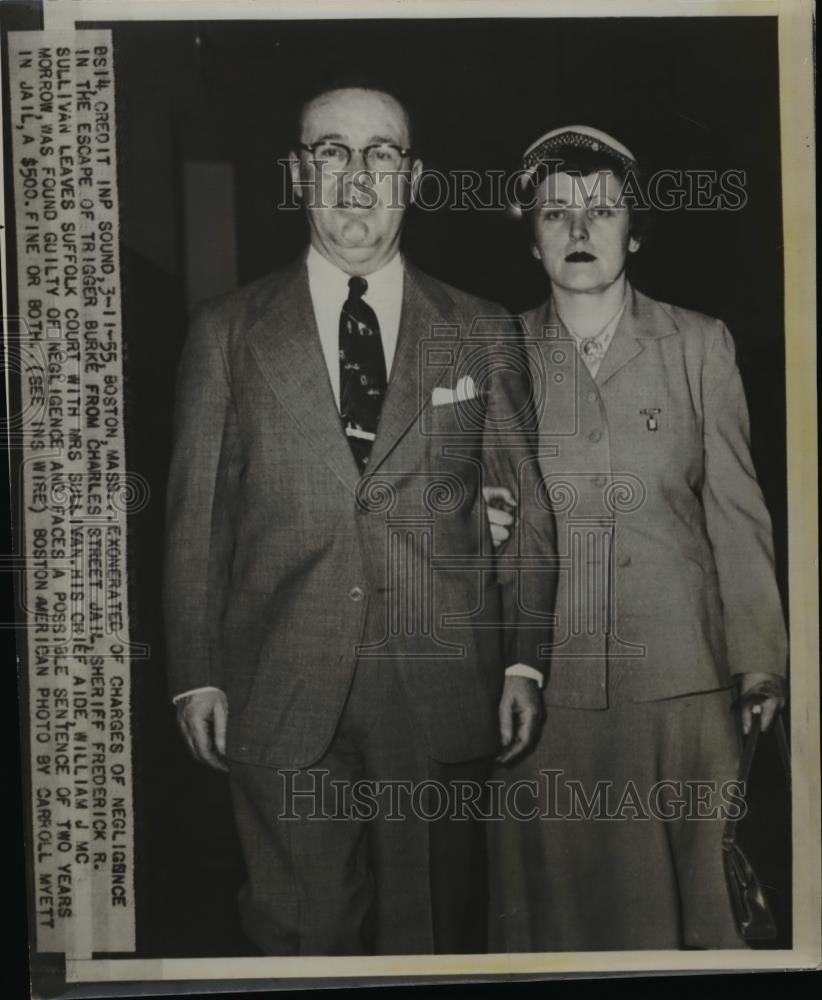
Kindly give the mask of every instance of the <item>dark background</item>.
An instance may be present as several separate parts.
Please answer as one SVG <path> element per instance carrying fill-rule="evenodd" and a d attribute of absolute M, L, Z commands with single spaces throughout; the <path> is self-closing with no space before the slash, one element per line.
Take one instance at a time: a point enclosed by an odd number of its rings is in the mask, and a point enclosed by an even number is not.
<path fill-rule="evenodd" d="M 632 259 L 632 282 L 655 298 L 721 317 L 734 335 L 751 411 L 754 459 L 774 524 L 780 588 L 786 596 L 786 506 L 784 340 L 777 44 L 775 18 L 698 18 L 184 23 L 115 24 L 118 145 L 125 326 L 129 467 L 151 483 L 152 501 L 129 524 L 132 640 L 150 645 L 151 657 L 133 664 L 137 847 L 138 947 L 140 956 L 250 955 L 254 949 L 239 935 L 234 894 L 243 876 L 225 778 L 187 759 L 167 696 L 160 602 L 164 492 L 170 448 L 170 417 L 176 364 L 186 331 L 187 306 L 183 164 L 190 161 L 233 164 L 238 281 L 243 284 L 288 261 L 306 244 L 306 230 L 299 212 L 276 210 L 284 194 L 284 173 L 277 161 L 289 151 L 294 110 L 304 90 L 325 76 L 358 69 L 412 97 L 423 161 L 436 169 L 512 170 L 527 144 L 559 124 L 587 123 L 615 134 L 650 168 L 745 170 L 748 204 L 742 212 L 671 212 L 658 217 L 647 245 Z M 404 250 L 430 274 L 519 311 L 545 298 L 547 283 L 520 230 L 504 213 L 443 210 L 410 215 Z M 756 765 L 746 841 L 762 881 L 770 887 L 783 931 L 776 947 L 790 947 L 788 808 L 775 754 L 767 737 Z"/>

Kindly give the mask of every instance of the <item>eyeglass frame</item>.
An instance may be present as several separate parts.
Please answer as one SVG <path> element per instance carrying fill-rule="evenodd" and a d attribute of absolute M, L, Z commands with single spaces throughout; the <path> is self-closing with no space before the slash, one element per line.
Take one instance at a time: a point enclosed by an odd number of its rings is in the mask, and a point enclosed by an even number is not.
<path fill-rule="evenodd" d="M 310 153 L 314 156 L 314 148 L 324 144 L 342 148 L 348 152 L 347 162 L 339 169 L 347 169 L 350 164 L 354 152 L 365 154 L 367 150 L 387 146 L 397 151 L 400 155 L 401 161 L 412 155 L 414 151 L 412 147 L 404 148 L 394 143 L 386 142 L 371 143 L 364 147 L 355 148 L 337 140 L 330 139 L 326 140 L 319 140 L 312 144 L 298 143 L 298 149 Z M 364 154 L 363 161 L 366 165 L 366 169 L 371 172 L 373 168 L 368 168 Z"/>

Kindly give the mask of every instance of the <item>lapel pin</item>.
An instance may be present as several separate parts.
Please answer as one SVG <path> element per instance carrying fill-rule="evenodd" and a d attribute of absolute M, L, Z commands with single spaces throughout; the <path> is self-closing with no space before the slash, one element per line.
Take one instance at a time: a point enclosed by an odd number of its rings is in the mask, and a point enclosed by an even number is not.
<path fill-rule="evenodd" d="M 643 408 L 639 412 L 647 418 L 646 423 L 647 430 L 654 432 L 658 430 L 659 425 L 655 415 L 661 413 L 661 408 Z"/>

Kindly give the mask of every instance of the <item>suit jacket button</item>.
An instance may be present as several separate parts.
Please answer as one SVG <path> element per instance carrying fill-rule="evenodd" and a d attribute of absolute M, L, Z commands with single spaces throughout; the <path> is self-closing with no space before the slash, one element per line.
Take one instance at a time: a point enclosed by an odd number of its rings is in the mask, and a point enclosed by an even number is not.
<path fill-rule="evenodd" d="M 594 429 L 589 433 L 588 437 L 591 442 L 596 443 L 600 441 L 602 437 L 602 432 L 598 429 Z"/>
<path fill-rule="evenodd" d="M 632 561 L 630 554 L 626 553 L 619 556 L 618 561 L 618 565 L 621 567 L 625 567 L 630 566 Z"/>
<path fill-rule="evenodd" d="M 363 589 L 358 586 L 354 586 L 349 592 L 349 596 L 352 601 L 357 602 L 363 599 L 364 595 Z"/>

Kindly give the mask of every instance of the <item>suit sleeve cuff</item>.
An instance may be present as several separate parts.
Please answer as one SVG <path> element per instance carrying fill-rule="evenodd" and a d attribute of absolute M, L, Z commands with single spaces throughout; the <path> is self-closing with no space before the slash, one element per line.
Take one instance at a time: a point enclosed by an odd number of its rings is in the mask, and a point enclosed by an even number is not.
<path fill-rule="evenodd" d="M 541 690 L 544 685 L 544 675 L 537 669 L 522 663 L 516 663 L 506 668 L 505 673 L 506 676 L 515 676 L 528 678 L 536 681 Z"/>
<path fill-rule="evenodd" d="M 172 704 L 177 705 L 180 700 L 190 695 L 204 691 L 221 691 L 221 689 L 214 686 L 205 686 L 187 690 L 177 694 L 172 697 Z"/>

